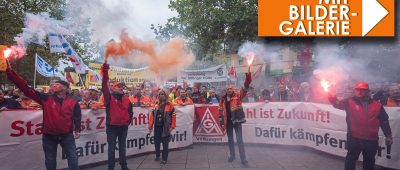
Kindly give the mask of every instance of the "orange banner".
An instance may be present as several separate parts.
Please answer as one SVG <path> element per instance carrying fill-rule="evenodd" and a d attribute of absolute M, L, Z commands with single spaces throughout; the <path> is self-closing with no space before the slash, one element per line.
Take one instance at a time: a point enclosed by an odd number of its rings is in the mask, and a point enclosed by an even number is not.
<path fill-rule="evenodd" d="M 395 18 L 394 0 L 278 0 L 258 0 L 259 11 L 258 16 L 258 35 L 261 36 L 394 36 Z"/>

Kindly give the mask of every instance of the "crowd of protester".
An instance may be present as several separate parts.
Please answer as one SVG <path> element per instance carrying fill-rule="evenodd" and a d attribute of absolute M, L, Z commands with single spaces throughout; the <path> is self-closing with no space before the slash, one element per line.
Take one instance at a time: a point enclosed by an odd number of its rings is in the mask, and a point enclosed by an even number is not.
<path fill-rule="evenodd" d="M 263 88 L 258 88 L 250 87 L 243 101 L 244 102 L 306 102 L 323 103 L 328 104 L 327 96 L 320 85 L 307 82 L 302 82 L 297 87 L 289 86 L 285 84 L 279 83 L 270 84 Z M 214 104 L 219 103 L 220 96 L 223 96 L 226 91 L 222 90 L 217 91 L 215 87 L 209 87 L 197 85 L 193 87 L 188 87 L 176 86 L 165 89 L 168 93 L 169 99 L 172 103 L 179 105 L 196 104 Z M 40 105 L 33 100 L 25 96 L 19 89 L 11 87 L 5 90 L 0 89 L 0 111 L 8 109 L 40 109 Z M 400 83 L 380 82 L 382 83 L 370 83 L 370 90 L 371 98 L 378 100 L 385 106 L 393 107 L 400 106 Z M 160 89 L 155 86 L 151 87 L 142 85 L 138 85 L 131 88 L 125 87 L 124 93 L 135 106 L 153 106 L 157 100 L 157 94 Z M 95 109 L 104 108 L 103 104 L 104 100 L 101 93 L 101 90 L 92 88 L 90 89 L 74 89 L 69 91 L 69 95 L 78 101 L 82 109 Z M 334 86 L 331 90 L 337 93 L 339 99 L 347 98 L 353 96 L 353 87 L 352 83 L 344 83 L 340 86 Z M 36 88 L 37 91 L 43 92 L 44 88 Z M 46 92 L 51 94 L 51 91 Z"/>

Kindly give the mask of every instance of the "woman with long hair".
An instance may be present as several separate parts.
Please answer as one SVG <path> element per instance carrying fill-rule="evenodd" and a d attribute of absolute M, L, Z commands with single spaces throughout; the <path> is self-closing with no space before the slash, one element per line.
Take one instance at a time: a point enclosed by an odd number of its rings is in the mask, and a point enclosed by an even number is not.
<path fill-rule="evenodd" d="M 176 126 L 176 113 L 173 104 L 168 100 L 168 96 L 166 91 L 160 89 L 158 96 L 158 101 L 150 114 L 148 127 L 150 132 L 154 129 L 155 148 L 156 152 L 156 161 L 160 160 L 160 144 L 162 143 L 163 148 L 162 155 L 162 159 L 161 164 L 166 164 L 168 157 L 168 147 L 171 137 L 171 132 Z"/>

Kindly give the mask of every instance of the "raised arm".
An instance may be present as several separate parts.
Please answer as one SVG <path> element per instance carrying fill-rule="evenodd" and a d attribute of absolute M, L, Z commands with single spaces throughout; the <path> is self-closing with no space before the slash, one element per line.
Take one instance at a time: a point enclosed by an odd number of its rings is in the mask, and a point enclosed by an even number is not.
<path fill-rule="evenodd" d="M 245 81 L 244 84 L 244 88 L 241 88 L 239 94 L 240 99 L 243 99 L 246 95 L 252 81 L 251 73 L 250 71 L 246 73 Z"/>
<path fill-rule="evenodd" d="M 341 110 L 345 110 L 345 101 L 348 101 L 346 100 L 338 100 L 335 94 L 331 93 L 328 93 L 328 99 L 329 101 L 332 105 L 334 107 Z"/>
<path fill-rule="evenodd" d="M 109 65 L 105 63 L 104 63 L 101 68 L 101 71 L 103 75 L 102 80 L 102 90 L 101 88 L 104 98 L 104 103 L 105 105 L 109 103 L 111 97 L 110 93 L 109 84 L 109 73 L 108 75 Z"/>
<path fill-rule="evenodd" d="M 27 81 L 25 80 L 20 76 L 13 70 L 8 67 L 6 71 L 7 77 L 10 81 L 14 83 L 26 96 L 34 100 L 40 104 L 42 104 L 41 100 L 41 94 L 37 92 L 32 88 L 28 86 Z"/>

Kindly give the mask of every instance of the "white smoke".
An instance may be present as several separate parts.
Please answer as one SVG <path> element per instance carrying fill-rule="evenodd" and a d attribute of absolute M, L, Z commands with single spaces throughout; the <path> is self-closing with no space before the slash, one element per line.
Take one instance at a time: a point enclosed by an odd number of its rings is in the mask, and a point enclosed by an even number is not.
<path fill-rule="evenodd" d="M 154 38 L 153 32 L 150 28 L 151 23 L 157 25 L 157 24 L 164 25 L 167 21 L 167 19 L 176 15 L 176 13 L 168 9 L 169 1 L 163 0 L 154 0 L 150 1 L 146 0 L 134 0 L 136 1 L 126 0 L 113 1 L 105 0 L 93 0 L 89 1 L 75 0 L 69 0 L 70 9 L 81 9 L 78 14 L 84 18 L 90 18 L 90 26 L 93 31 L 92 41 L 96 42 L 105 43 L 112 39 L 118 39 L 121 31 L 125 29 L 130 33 L 143 40 L 149 40 Z"/>
<path fill-rule="evenodd" d="M 281 61 L 280 55 L 280 51 L 283 47 L 282 44 L 276 43 L 272 43 L 264 44 L 266 43 L 249 42 L 245 42 L 239 47 L 238 54 L 240 57 L 245 58 L 250 55 L 255 55 L 255 57 L 263 61 L 264 62 L 277 61 Z"/>

